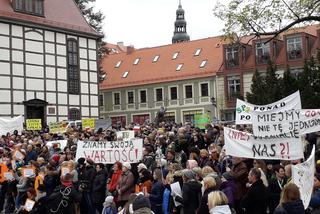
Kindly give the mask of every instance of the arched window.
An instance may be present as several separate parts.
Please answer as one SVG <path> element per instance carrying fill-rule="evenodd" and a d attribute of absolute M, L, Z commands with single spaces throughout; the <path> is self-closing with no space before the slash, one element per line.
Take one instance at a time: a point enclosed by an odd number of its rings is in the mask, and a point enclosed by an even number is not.
<path fill-rule="evenodd" d="M 81 118 L 80 114 L 80 110 L 76 108 L 72 108 L 70 109 L 69 110 L 69 115 L 68 119 L 72 121 L 76 120 L 80 120 Z"/>
<path fill-rule="evenodd" d="M 80 92 L 80 81 L 78 57 L 78 45 L 76 40 L 74 39 L 68 39 L 67 42 L 67 52 L 68 72 L 68 92 L 71 94 L 79 94 Z"/>

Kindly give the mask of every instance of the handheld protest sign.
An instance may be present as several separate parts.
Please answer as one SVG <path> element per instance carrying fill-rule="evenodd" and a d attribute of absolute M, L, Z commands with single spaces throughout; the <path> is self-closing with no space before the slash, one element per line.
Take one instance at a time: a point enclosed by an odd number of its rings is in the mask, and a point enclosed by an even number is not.
<path fill-rule="evenodd" d="M 32 130 L 37 131 L 42 129 L 42 126 L 41 119 L 27 119 L 26 122 L 26 130 Z"/>
<path fill-rule="evenodd" d="M 25 210 L 29 212 L 32 210 L 35 204 L 35 201 L 28 199 L 27 199 L 24 206 Z"/>
<path fill-rule="evenodd" d="M 82 125 L 83 129 L 88 128 L 95 129 L 95 119 L 89 118 L 85 118 L 87 119 L 82 119 Z"/>
<path fill-rule="evenodd" d="M 23 160 L 25 156 L 18 150 L 15 150 L 13 154 L 16 159 L 19 160 Z"/>
<path fill-rule="evenodd" d="M 30 177 L 35 175 L 34 169 L 30 167 L 26 168 L 21 169 L 24 171 L 22 173 L 23 177 Z"/>
<path fill-rule="evenodd" d="M 13 174 L 12 172 L 4 172 L 4 178 L 8 181 L 10 181 L 14 179 Z"/>

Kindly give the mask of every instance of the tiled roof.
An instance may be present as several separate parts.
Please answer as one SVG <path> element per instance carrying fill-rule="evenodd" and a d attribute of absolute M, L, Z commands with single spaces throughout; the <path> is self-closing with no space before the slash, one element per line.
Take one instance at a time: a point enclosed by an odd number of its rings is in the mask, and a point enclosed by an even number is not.
<path fill-rule="evenodd" d="M 9 19 L 24 22 L 31 22 L 37 24 L 51 27 L 64 29 L 90 34 L 96 36 L 101 36 L 88 24 L 73 0 L 44 0 L 44 15 L 45 17 L 30 15 L 14 11 L 10 0 L 0 0 L 0 18 Z"/>
<path fill-rule="evenodd" d="M 109 54 L 114 54 L 124 52 L 128 51 L 127 50 L 127 46 L 125 46 L 117 44 L 106 43 L 105 47 L 110 51 Z"/>
<path fill-rule="evenodd" d="M 107 75 L 106 79 L 100 84 L 100 89 L 107 89 L 138 85 L 149 84 L 204 77 L 213 77 L 221 67 L 223 62 L 223 55 L 222 46 L 223 38 L 221 37 L 213 37 L 209 38 L 203 39 L 180 43 L 173 44 L 151 48 L 137 49 L 123 53 L 108 55 L 103 59 L 102 64 L 103 70 L 106 71 Z M 203 60 L 207 60 L 207 62 L 203 68 L 199 68 Z M 198 56 L 194 56 L 198 48 L 202 50 Z M 177 52 L 179 52 L 178 56 L 173 60 L 173 55 Z M 134 65 L 136 58 L 140 58 L 138 64 Z M 123 75 L 127 70 L 128 72 L 127 76 L 124 79 Z M 119 61 L 122 61 L 118 68 L 115 67 Z M 181 70 L 177 71 L 177 67 L 182 64 Z M 157 61 L 153 62 L 155 56 L 159 56 Z"/>

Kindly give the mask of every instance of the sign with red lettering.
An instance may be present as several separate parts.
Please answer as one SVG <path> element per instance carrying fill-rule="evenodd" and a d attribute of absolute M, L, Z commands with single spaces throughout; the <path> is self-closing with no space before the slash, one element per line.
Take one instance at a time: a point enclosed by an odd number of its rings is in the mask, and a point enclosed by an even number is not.
<path fill-rule="evenodd" d="M 143 139 L 131 139 L 133 140 L 113 141 L 79 141 L 77 147 L 76 160 L 82 157 L 87 159 L 87 158 L 92 160 L 96 163 L 113 164 L 117 161 L 122 162 L 138 163 L 142 159 L 143 155 Z"/>
<path fill-rule="evenodd" d="M 271 141 L 267 139 L 260 139 L 256 137 L 249 133 L 243 132 L 229 128 L 225 127 L 224 132 L 226 155 L 249 158 L 258 159 L 267 159 L 290 160 L 295 160 L 303 158 L 303 144 L 301 143 L 299 138 L 281 139 L 282 138 L 274 139 Z"/>

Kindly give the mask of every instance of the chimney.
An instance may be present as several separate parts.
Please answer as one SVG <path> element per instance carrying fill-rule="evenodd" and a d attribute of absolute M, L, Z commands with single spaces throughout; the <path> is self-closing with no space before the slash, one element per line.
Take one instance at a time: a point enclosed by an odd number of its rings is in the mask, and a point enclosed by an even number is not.
<path fill-rule="evenodd" d="M 124 50 L 124 42 L 117 42 L 117 46 L 122 50 Z"/>
<path fill-rule="evenodd" d="M 127 54 L 130 54 L 134 52 L 134 50 L 135 50 L 133 45 L 129 45 L 131 46 L 127 46 Z"/>

